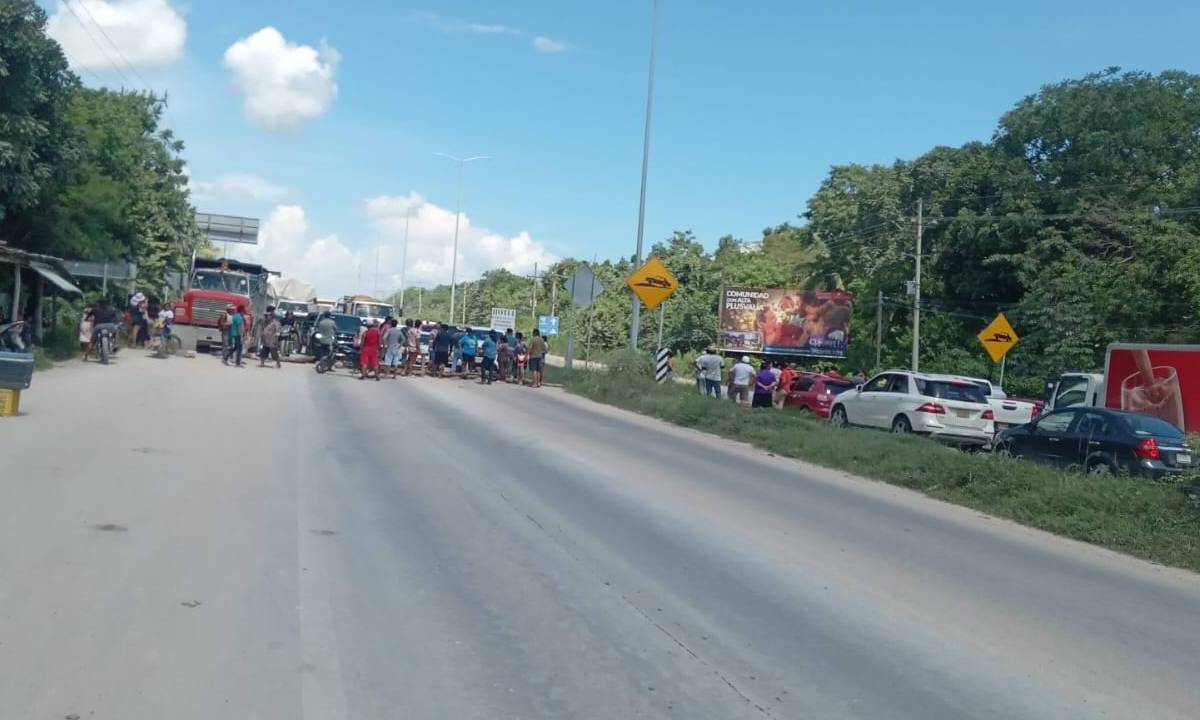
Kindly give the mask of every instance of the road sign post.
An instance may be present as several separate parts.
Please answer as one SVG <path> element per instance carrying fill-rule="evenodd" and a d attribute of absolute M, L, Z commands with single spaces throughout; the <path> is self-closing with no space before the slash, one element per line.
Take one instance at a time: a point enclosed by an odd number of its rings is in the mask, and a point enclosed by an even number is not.
<path fill-rule="evenodd" d="M 660 348 L 657 352 L 656 356 L 655 375 L 656 382 L 661 383 L 666 380 L 669 368 L 669 363 L 671 352 L 668 348 Z"/>
<path fill-rule="evenodd" d="M 995 363 L 1001 363 L 1003 372 L 1003 361 L 1006 355 L 1019 340 L 1019 337 L 1003 313 L 1000 313 L 984 330 L 979 333 L 978 337 L 985 350 Z"/>

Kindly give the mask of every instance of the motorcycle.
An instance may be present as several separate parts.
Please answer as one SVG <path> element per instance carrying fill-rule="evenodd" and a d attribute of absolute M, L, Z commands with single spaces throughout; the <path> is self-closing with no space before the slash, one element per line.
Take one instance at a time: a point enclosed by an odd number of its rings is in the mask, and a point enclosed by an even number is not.
<path fill-rule="evenodd" d="M 116 336 L 118 329 L 116 323 L 108 323 L 97 326 L 94 331 L 95 343 L 101 364 L 108 364 L 110 358 L 116 351 Z"/>
<path fill-rule="evenodd" d="M 359 350 L 350 343 L 337 343 L 331 347 L 322 342 L 322 336 L 319 332 L 313 335 L 315 341 L 314 348 L 317 353 L 317 359 L 315 365 L 315 369 L 318 374 L 324 374 L 339 365 L 344 368 L 357 370 L 359 366 Z"/>

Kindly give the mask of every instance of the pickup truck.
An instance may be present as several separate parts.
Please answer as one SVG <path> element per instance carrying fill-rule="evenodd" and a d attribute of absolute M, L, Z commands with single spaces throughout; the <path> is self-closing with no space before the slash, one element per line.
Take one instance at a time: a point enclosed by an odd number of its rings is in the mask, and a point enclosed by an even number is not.
<path fill-rule="evenodd" d="M 979 378 L 961 377 L 957 379 L 973 383 L 983 389 L 994 415 L 995 429 L 997 433 L 1008 428 L 1026 424 L 1037 418 L 1042 408 L 1042 403 L 1010 398 L 1004 390 L 985 379 Z"/>

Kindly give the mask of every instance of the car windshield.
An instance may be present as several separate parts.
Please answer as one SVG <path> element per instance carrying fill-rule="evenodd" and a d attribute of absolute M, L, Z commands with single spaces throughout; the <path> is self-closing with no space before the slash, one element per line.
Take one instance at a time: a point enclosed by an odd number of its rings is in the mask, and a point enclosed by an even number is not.
<path fill-rule="evenodd" d="M 917 379 L 918 391 L 923 395 L 940 399 L 981 404 L 986 404 L 986 397 L 982 389 L 975 383 L 934 380 L 923 380 Z"/>
<path fill-rule="evenodd" d="M 850 383 L 843 383 L 825 382 L 825 391 L 834 395 L 838 395 L 854 388 L 855 386 Z"/>
<path fill-rule="evenodd" d="M 1126 418 L 1135 434 L 1141 436 L 1176 437 L 1183 437 L 1183 433 L 1172 424 L 1159 418 L 1147 415 L 1127 415 Z"/>
<path fill-rule="evenodd" d="M 340 314 L 336 314 L 331 316 L 334 321 L 338 331 L 341 333 L 356 333 L 362 324 L 357 316 Z"/>
<path fill-rule="evenodd" d="M 364 303 L 355 305 L 356 316 L 364 318 L 385 318 L 391 315 L 391 307 L 383 304 L 368 304 Z"/>
<path fill-rule="evenodd" d="M 243 295 L 248 295 L 249 282 L 246 275 L 237 273 L 229 273 L 216 270 L 196 271 L 193 277 L 192 284 L 193 289 L 228 292 Z"/>

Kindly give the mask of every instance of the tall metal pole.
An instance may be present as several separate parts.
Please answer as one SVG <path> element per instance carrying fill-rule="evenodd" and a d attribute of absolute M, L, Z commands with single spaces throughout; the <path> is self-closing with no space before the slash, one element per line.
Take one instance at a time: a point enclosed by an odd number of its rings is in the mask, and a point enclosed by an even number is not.
<path fill-rule="evenodd" d="M 450 286 L 451 290 L 449 312 L 449 321 L 452 325 L 454 321 L 455 297 L 455 288 L 458 252 L 459 221 L 461 213 L 462 179 L 463 173 L 464 161 L 459 160 L 459 166 L 455 224 L 453 246 L 452 269 L 452 273 Z M 465 301 L 464 303 L 464 314 L 465 312 Z"/>
<path fill-rule="evenodd" d="M 407 258 L 409 231 L 409 223 L 411 216 L 411 208 L 406 209 L 406 219 L 403 246 L 402 255 L 402 265 L 400 279 L 401 311 L 405 306 L 405 298 L 406 286 L 405 282 L 406 276 Z"/>
<path fill-rule="evenodd" d="M 912 361 L 912 371 L 919 371 L 920 320 L 922 247 L 923 225 L 923 199 L 918 199 L 918 205 L 915 266 L 914 299 L 913 326 Z"/>
<path fill-rule="evenodd" d="M 637 235 L 637 246 L 634 261 L 634 266 L 640 266 L 642 258 L 649 149 L 650 145 L 654 76 L 660 4 L 659 0 L 653 0 L 653 9 L 649 74 L 646 106 L 640 196 Z M 637 351 L 640 319 L 640 300 L 631 290 L 632 311 L 631 315 L 630 350 Z"/>
<path fill-rule="evenodd" d="M 881 367 L 882 331 L 883 307 L 883 293 L 881 289 L 877 291 L 877 306 L 876 329 L 876 360 L 874 368 L 877 372 Z"/>
<path fill-rule="evenodd" d="M 538 281 L 537 264 L 535 261 L 533 272 L 532 304 L 531 311 L 532 327 L 537 328 L 536 308 L 537 304 L 537 289 Z"/>

